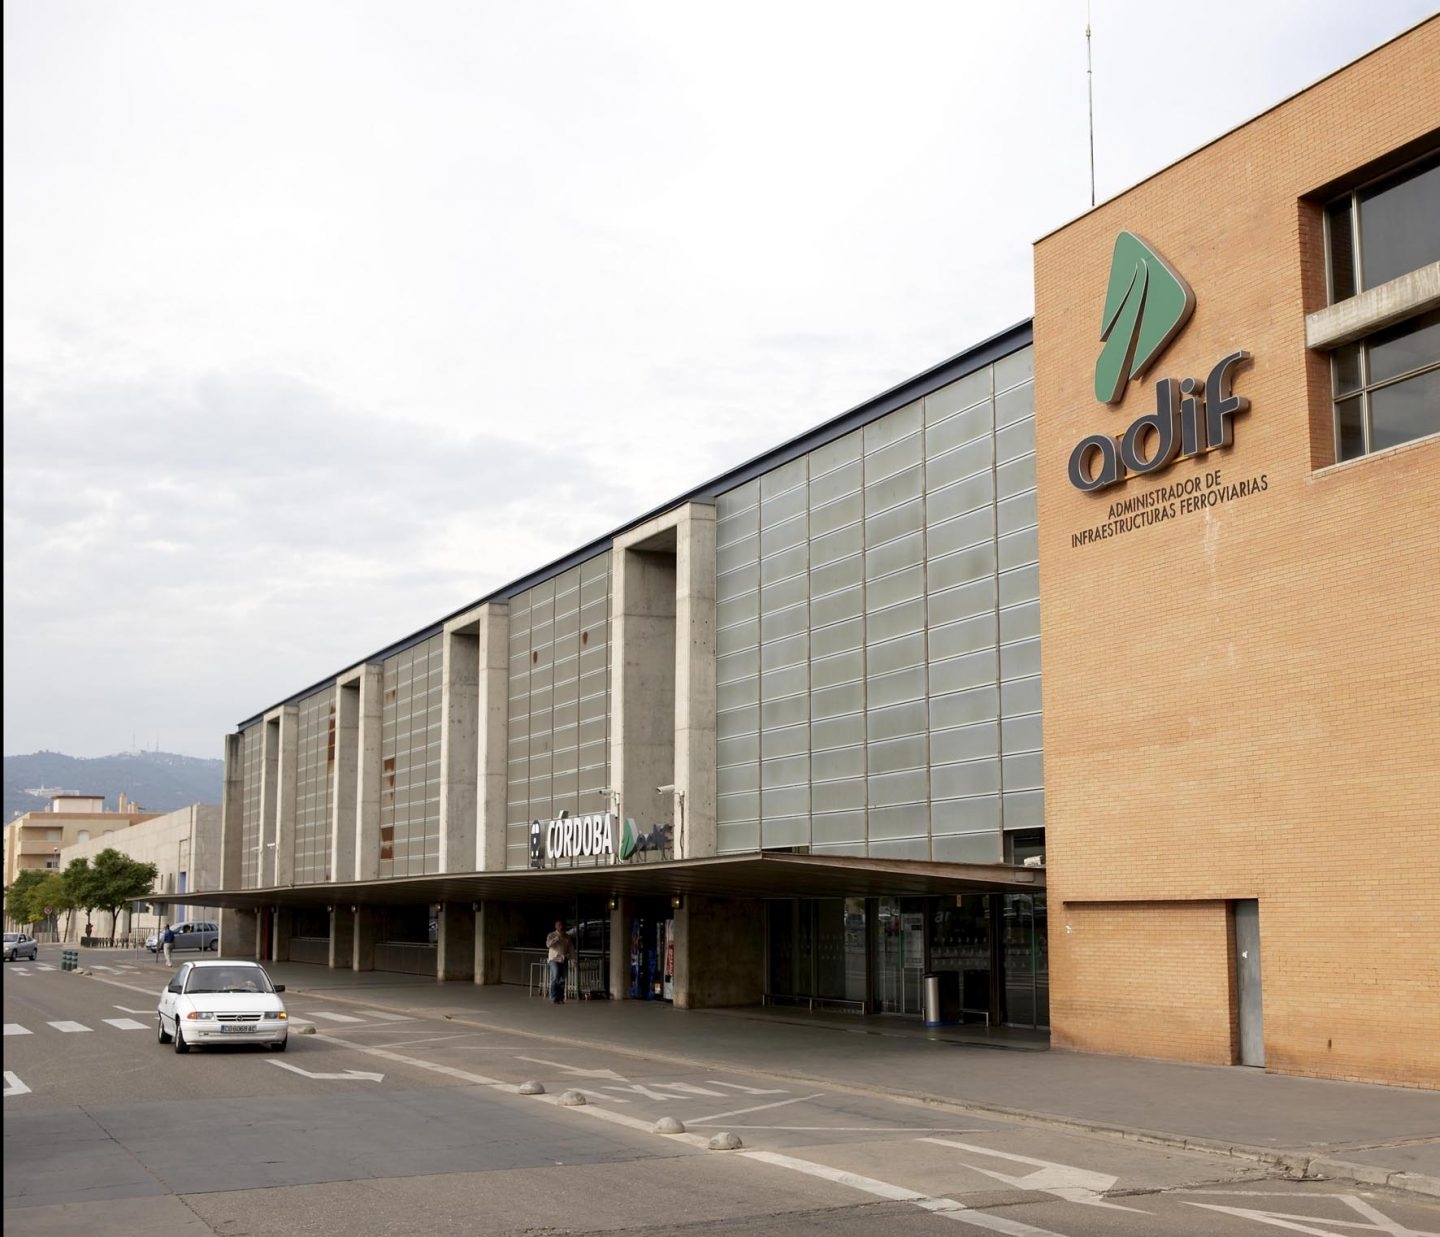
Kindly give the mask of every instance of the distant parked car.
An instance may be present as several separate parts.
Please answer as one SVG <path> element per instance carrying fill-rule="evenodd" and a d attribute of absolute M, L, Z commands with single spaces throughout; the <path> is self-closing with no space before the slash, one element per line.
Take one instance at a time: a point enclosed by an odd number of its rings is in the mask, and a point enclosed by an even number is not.
<path fill-rule="evenodd" d="M 252 961 L 199 960 L 183 963 L 162 992 L 157 1007 L 157 1040 L 162 1044 L 173 1042 L 176 1053 L 187 1053 L 190 1048 L 221 1043 L 264 1044 L 274 1051 L 285 1051 L 288 1039 L 288 1014 L 279 993 L 284 992 L 284 985 L 274 985 L 263 967 Z"/>
<path fill-rule="evenodd" d="M 218 949 L 219 927 L 216 922 L 194 922 L 173 925 L 175 939 L 172 945 L 172 951 L 192 950 L 203 951 Z M 145 943 L 146 949 L 152 952 L 158 952 L 160 948 L 159 933 L 149 935 Z"/>
<path fill-rule="evenodd" d="M 38 953 L 38 942 L 24 933 L 5 932 L 4 937 L 4 961 L 27 958 L 33 961 L 37 959 Z"/>

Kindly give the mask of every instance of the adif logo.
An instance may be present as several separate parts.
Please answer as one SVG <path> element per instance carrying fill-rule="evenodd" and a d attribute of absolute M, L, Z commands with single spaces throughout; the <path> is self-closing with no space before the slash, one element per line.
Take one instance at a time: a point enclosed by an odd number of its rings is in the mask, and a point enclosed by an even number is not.
<path fill-rule="evenodd" d="M 1206 380 L 1165 378 L 1156 384 L 1156 411 L 1138 418 L 1120 437 L 1097 433 L 1080 440 L 1070 455 L 1068 474 L 1073 486 L 1088 493 L 1120 483 L 1130 474 L 1149 474 L 1167 467 L 1178 458 L 1202 455 L 1214 448 L 1232 444 L 1232 416 L 1249 410 L 1249 399 L 1231 394 L 1234 371 L 1251 354 L 1236 350 L 1213 366 Z M 1133 232 L 1121 232 L 1116 239 L 1101 323 L 1102 349 L 1095 368 L 1095 395 L 1100 402 L 1113 405 L 1121 400 L 1130 381 L 1146 373 L 1184 326 L 1195 309 L 1195 295 L 1186 281 L 1156 250 Z"/>
<path fill-rule="evenodd" d="M 1187 282 L 1156 250 L 1135 234 L 1124 230 L 1116 238 L 1099 337 L 1106 343 L 1096 363 L 1095 390 L 1098 401 L 1112 405 L 1120 400 L 1129 381 L 1144 374 L 1192 316 L 1196 297 Z"/>

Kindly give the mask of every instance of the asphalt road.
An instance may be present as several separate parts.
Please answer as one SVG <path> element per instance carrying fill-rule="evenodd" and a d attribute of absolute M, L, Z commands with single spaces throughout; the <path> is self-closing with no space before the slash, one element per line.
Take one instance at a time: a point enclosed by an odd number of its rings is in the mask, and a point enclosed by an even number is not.
<path fill-rule="evenodd" d="M 5 1229 L 38 1237 L 54 1234 L 356 1234 L 689 1233 L 870 1235 L 999 1232 L 1021 1237 L 1313 1234 L 1440 1234 L 1440 1201 L 1338 1183 L 1290 1181 L 1250 1164 L 799 1082 L 647 1063 L 630 1052 L 596 1052 L 439 1018 L 409 1018 L 352 1004 L 291 996 L 292 1038 L 285 1055 L 248 1047 L 207 1049 L 180 1056 L 156 1041 L 153 1010 L 167 971 L 157 963 L 113 956 L 87 976 L 63 973 L 52 947 L 34 964 L 5 967 Z M 709 1150 L 708 1141 L 723 1131 L 739 1137 L 740 1149 Z M 664 1116 L 683 1123 L 682 1135 L 654 1131 Z M 519 1084 L 540 1081 L 545 1095 L 520 1095 Z M 579 1092 L 584 1104 L 562 1103 L 566 1092 Z"/>

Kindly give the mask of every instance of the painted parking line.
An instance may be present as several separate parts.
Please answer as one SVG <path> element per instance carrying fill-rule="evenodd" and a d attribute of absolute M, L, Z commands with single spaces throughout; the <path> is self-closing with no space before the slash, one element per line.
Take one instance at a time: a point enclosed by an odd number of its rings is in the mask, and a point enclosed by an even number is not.
<path fill-rule="evenodd" d="M 4 1036 L 8 1036 L 29 1035 L 33 1033 L 30 1030 L 20 1024 L 12 1023 L 4 1023 Z"/>
<path fill-rule="evenodd" d="M 61 1032 L 70 1033 L 91 1032 L 91 1028 L 81 1023 L 70 1021 L 51 1021 L 46 1024 Z"/>
<path fill-rule="evenodd" d="M 16 1075 L 10 1071 L 3 1071 L 4 1085 L 3 1095 L 7 1098 L 13 1096 L 30 1093 L 31 1089 L 27 1085 L 20 1081 Z"/>
<path fill-rule="evenodd" d="M 28 968 L 12 968 L 7 970 L 6 974 L 11 975 L 27 976 L 31 973 Z"/>
<path fill-rule="evenodd" d="M 35 963 L 35 969 L 42 971 L 53 972 L 56 968 L 52 965 Z"/>
<path fill-rule="evenodd" d="M 309 1011 L 307 1016 L 315 1018 L 321 1018 L 338 1023 L 361 1023 L 363 1019 L 355 1016 L 324 1011 Z"/>
<path fill-rule="evenodd" d="M 109 1025 L 123 1031 L 126 1030 L 147 1030 L 146 1024 L 129 1018 L 107 1018 L 102 1020 Z"/>
<path fill-rule="evenodd" d="M 415 1021 L 413 1017 L 385 1011 L 365 1010 L 359 1010 L 359 1014 L 365 1018 L 393 1022 Z"/>

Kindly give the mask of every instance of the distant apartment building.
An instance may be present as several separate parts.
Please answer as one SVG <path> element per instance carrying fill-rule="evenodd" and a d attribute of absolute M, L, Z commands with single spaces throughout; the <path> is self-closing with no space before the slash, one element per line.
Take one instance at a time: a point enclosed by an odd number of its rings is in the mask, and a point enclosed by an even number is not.
<path fill-rule="evenodd" d="M 104 795 L 63 793 L 52 796 L 47 808 L 25 813 L 9 823 L 5 829 L 4 885 L 8 889 L 20 871 L 32 869 L 58 869 L 63 867 L 62 852 L 69 847 L 115 836 L 160 814 L 143 811 L 123 794 L 119 796 L 117 811 L 106 810 Z M 101 840 L 100 849 L 107 843 Z"/>

